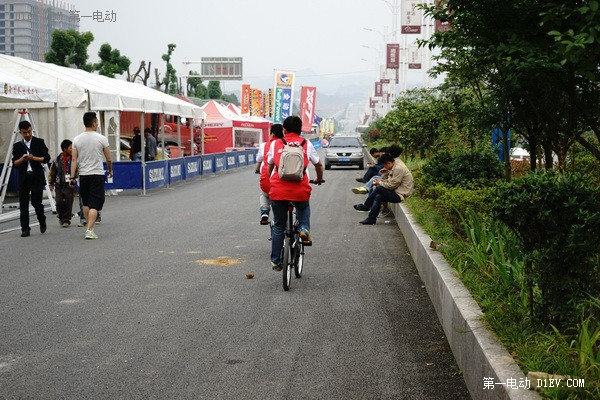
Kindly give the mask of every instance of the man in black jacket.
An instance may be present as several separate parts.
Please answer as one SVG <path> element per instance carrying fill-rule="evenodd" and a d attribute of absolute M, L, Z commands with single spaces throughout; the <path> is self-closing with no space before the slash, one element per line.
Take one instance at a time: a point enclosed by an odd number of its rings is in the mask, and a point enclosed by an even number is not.
<path fill-rule="evenodd" d="M 20 220 L 21 228 L 22 232 L 21 237 L 26 237 L 30 235 L 29 218 L 29 203 L 31 194 L 31 204 L 34 208 L 40 225 L 40 230 L 43 234 L 46 230 L 46 219 L 42 202 L 43 188 L 45 184 L 45 173 L 43 167 L 43 163 L 47 164 L 51 159 L 43 139 L 32 136 L 32 124 L 28 121 L 20 121 L 18 128 L 22 136 L 22 140 L 13 144 L 13 162 L 14 166 L 19 168 L 19 176 L 18 180 L 19 186 Z"/>

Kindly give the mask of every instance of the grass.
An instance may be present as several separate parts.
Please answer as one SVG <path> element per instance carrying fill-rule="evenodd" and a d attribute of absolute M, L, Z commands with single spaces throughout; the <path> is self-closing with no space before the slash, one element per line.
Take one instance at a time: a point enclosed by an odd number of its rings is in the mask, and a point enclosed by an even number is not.
<path fill-rule="evenodd" d="M 554 329 L 549 331 L 529 318 L 527 292 L 524 281 L 524 264 L 516 240 L 504 226 L 493 221 L 483 220 L 474 213 L 462 217 L 464 232 L 455 232 L 447 221 L 438 214 L 431 202 L 420 198 L 416 194 L 405 202 L 417 222 L 435 242 L 442 243 L 440 250 L 478 303 L 484 313 L 484 321 L 512 355 L 523 371 L 539 371 L 585 379 L 585 388 L 541 389 L 542 397 L 549 399 L 600 399 L 600 309 L 600 300 L 593 298 L 583 304 L 573 305 L 580 308 L 581 317 L 578 325 L 564 332 Z"/>

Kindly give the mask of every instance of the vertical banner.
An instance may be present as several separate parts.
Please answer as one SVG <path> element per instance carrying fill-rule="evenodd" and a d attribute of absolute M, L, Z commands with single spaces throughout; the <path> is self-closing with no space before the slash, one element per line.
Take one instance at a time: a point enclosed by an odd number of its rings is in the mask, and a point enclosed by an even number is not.
<path fill-rule="evenodd" d="M 422 54 L 421 50 L 423 50 L 417 45 L 411 45 L 409 48 L 409 56 L 408 69 L 421 69 L 422 67 Z"/>
<path fill-rule="evenodd" d="M 241 97 L 241 111 L 242 115 L 248 115 L 250 112 L 250 98 L 251 88 L 249 84 L 242 84 Z"/>
<path fill-rule="evenodd" d="M 260 90 L 252 88 L 251 91 L 250 113 L 250 115 L 255 116 L 259 116 L 260 111 L 259 96 L 259 91 Z"/>
<path fill-rule="evenodd" d="M 390 69 L 398 69 L 400 64 L 399 60 L 399 56 L 400 48 L 399 44 L 387 44 L 387 68 Z"/>
<path fill-rule="evenodd" d="M 435 20 L 435 32 L 445 32 L 451 29 L 450 23 L 448 22 L 443 22 L 439 20 Z M 439 11 L 439 6 L 440 0 L 436 0 L 436 6 L 437 10 L 435 11 Z M 452 14 L 452 13 L 453 12 L 449 13 Z"/>
<path fill-rule="evenodd" d="M 263 93 L 260 89 L 258 92 L 258 105 L 259 107 L 258 112 L 258 116 L 260 117 L 264 117 L 264 108 Z"/>
<path fill-rule="evenodd" d="M 423 1 L 407 0 L 402 0 L 401 9 L 401 32 L 405 34 L 421 34 L 422 14 L 421 10 L 417 8 L 418 3 L 419 5 Z"/>
<path fill-rule="evenodd" d="M 282 123 L 284 119 L 291 115 L 293 94 L 294 73 L 278 71 L 275 72 L 274 94 L 273 123 Z"/>
<path fill-rule="evenodd" d="M 375 82 L 375 91 L 374 96 L 377 97 L 382 97 L 382 83 L 380 82 Z"/>
<path fill-rule="evenodd" d="M 302 122 L 302 132 L 312 132 L 312 124 L 314 120 L 314 112 L 316 105 L 316 87 L 309 87 L 301 86 L 300 105 L 300 115 Z"/>
<path fill-rule="evenodd" d="M 369 104 L 370 108 L 374 108 L 375 106 L 375 101 L 371 98 L 369 98 Z"/>

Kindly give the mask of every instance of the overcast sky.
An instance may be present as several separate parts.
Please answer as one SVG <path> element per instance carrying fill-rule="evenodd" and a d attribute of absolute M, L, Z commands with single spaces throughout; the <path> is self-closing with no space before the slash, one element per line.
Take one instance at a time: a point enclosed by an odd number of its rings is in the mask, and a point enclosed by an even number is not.
<path fill-rule="evenodd" d="M 392 12 L 386 0 L 195 0 L 128 1 L 118 0 L 67 0 L 82 16 L 91 15 L 96 11 L 111 14 L 117 20 L 113 22 L 101 22 L 81 17 L 80 31 L 91 31 L 96 38 L 89 49 L 90 61 L 96 63 L 98 47 L 107 42 L 132 61 L 131 71 L 135 71 L 141 60 L 150 61 L 164 76 L 165 64 L 161 57 L 167 50 L 167 45 L 172 42 L 177 46 L 171 61 L 180 76 L 184 71 L 182 60 L 199 61 L 201 57 L 243 57 L 244 83 L 252 84 L 254 80 L 273 76 L 273 70 L 301 71 L 309 69 L 319 76 L 341 77 L 347 75 L 365 75 L 378 79 L 378 65 L 385 56 L 383 34 L 392 30 Z M 231 81 L 226 87 L 242 85 L 240 81 Z M 200 65 L 190 65 L 191 69 L 200 69 Z M 370 28 L 380 32 L 368 31 L 362 28 Z"/>

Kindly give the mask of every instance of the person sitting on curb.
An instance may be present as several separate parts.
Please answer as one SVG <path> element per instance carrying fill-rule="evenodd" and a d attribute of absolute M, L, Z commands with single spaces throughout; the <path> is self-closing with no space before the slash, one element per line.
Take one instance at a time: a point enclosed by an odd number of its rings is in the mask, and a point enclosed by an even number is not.
<path fill-rule="evenodd" d="M 379 175 L 379 170 L 381 169 L 381 165 L 379 162 L 379 157 L 385 153 L 385 149 L 379 150 L 373 147 L 368 151 L 373 159 L 377 160 L 376 163 L 368 163 L 369 167 L 365 173 L 362 178 L 356 178 L 356 182 L 366 183 L 374 176 Z"/>
<path fill-rule="evenodd" d="M 354 208 L 358 211 L 369 211 L 368 217 L 359 223 L 365 225 L 372 225 L 376 224 L 376 219 L 380 211 L 383 202 L 394 203 L 398 203 L 408 198 L 412 193 L 414 184 L 412 174 L 403 162 L 398 158 L 394 158 L 391 154 L 387 153 L 381 157 L 383 167 L 387 170 L 383 175 L 381 179 L 376 179 L 373 184 L 374 188 L 364 203 L 355 205 Z"/>

